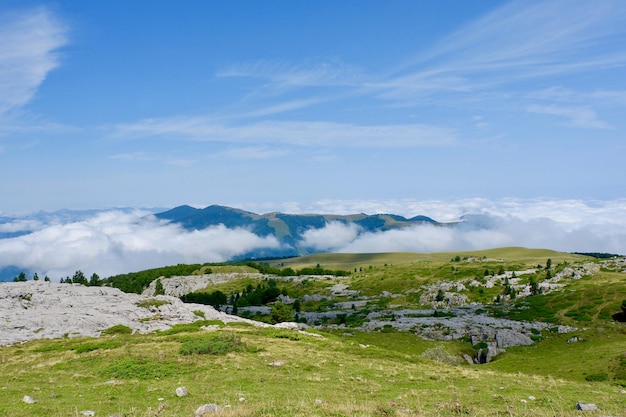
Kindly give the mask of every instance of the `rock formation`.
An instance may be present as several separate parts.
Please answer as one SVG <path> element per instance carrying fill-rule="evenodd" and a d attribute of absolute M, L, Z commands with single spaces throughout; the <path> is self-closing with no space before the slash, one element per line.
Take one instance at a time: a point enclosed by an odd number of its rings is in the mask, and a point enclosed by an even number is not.
<path fill-rule="evenodd" d="M 63 284 L 39 281 L 0 283 L 0 346 L 14 344 L 36 339 L 89 336 L 94 337 L 100 336 L 102 331 L 116 325 L 124 325 L 139 333 L 148 333 L 158 330 L 165 330 L 175 324 L 193 322 L 202 318 L 198 314 L 203 315 L 206 320 L 220 320 L 225 323 L 234 321 L 245 322 L 261 326 L 267 325 L 217 311 L 211 306 L 184 303 L 177 298 L 169 296 L 146 297 L 142 295 L 125 293 L 118 289 L 109 287 L 89 287 L 78 284 Z"/>

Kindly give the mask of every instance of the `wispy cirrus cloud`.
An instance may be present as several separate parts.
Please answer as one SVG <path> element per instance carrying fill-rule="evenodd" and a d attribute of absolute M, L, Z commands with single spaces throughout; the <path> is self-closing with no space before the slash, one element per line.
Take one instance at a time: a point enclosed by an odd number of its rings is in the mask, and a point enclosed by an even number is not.
<path fill-rule="evenodd" d="M 113 159 L 129 161 L 148 161 L 154 159 L 145 152 L 139 151 L 137 152 L 117 154 L 109 156 L 109 159 Z"/>
<path fill-rule="evenodd" d="M 262 146 L 253 146 L 249 147 L 242 147 L 229 149 L 211 156 L 219 159 L 224 158 L 241 160 L 268 159 L 285 156 L 290 153 L 288 150 L 281 148 L 273 148 Z"/>
<path fill-rule="evenodd" d="M 176 118 L 146 119 L 136 123 L 119 125 L 113 128 L 113 136 L 119 138 L 164 137 L 185 138 L 189 140 L 245 144 L 249 143 L 282 144 L 307 147 L 376 148 L 407 148 L 427 146 L 447 146 L 456 142 L 456 133 L 453 129 L 421 124 L 369 125 L 359 125 L 329 122 L 277 121 L 269 121 L 239 125 L 228 125 L 216 123 L 209 118 L 195 117 L 174 117 Z"/>
<path fill-rule="evenodd" d="M 10 111 L 21 107 L 31 101 L 38 88 L 50 72 L 60 64 L 59 49 L 68 43 L 68 29 L 55 14 L 45 8 L 41 7 L 35 9 L 13 12 L 0 16 L 0 72 L 0 116 Z"/>
<path fill-rule="evenodd" d="M 342 62 L 332 61 L 325 62 L 305 63 L 297 65 L 288 62 L 263 60 L 251 63 L 241 63 L 222 70 L 217 73 L 217 77 L 245 77 L 265 79 L 272 83 L 285 87 L 333 86 L 359 86 L 367 79 L 360 69 Z"/>
<path fill-rule="evenodd" d="M 598 105 L 612 106 L 619 105 L 626 105 L 626 91 L 622 90 L 596 90 L 588 92 L 586 91 L 579 91 L 559 86 L 551 87 L 531 92 L 526 97 L 531 100 L 551 101 L 555 102 L 580 104 L 591 103 Z"/>
<path fill-rule="evenodd" d="M 513 1 L 476 20 L 437 43 L 428 51 L 418 56 L 411 64 L 398 68 L 379 85 L 381 97 L 389 99 L 400 99 L 433 92 L 440 93 L 445 91 L 462 93 L 483 91 L 495 86 L 509 85 L 520 80 L 612 68 L 626 65 L 626 51 L 618 46 L 624 43 L 626 11 L 624 3 L 618 0 L 608 0 L 600 2 L 572 2 L 564 0 L 553 0 L 539 2 Z"/>
<path fill-rule="evenodd" d="M 564 106 L 550 105 L 546 106 L 538 105 L 532 105 L 527 108 L 528 112 L 533 113 L 552 115 L 568 119 L 568 124 L 577 127 L 601 129 L 609 129 L 612 127 L 606 122 L 600 120 L 596 112 L 592 109 L 586 106 Z"/>

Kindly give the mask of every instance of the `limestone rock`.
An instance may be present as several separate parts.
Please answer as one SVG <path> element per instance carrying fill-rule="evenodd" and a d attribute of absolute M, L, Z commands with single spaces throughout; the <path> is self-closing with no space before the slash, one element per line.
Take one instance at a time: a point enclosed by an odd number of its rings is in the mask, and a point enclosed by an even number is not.
<path fill-rule="evenodd" d="M 596 404 L 590 403 L 587 404 L 578 402 L 580 403 L 577 404 L 577 410 L 582 411 L 599 411 L 599 409 Z"/>
<path fill-rule="evenodd" d="M 275 324 L 275 327 L 280 329 L 297 330 L 299 329 L 299 327 L 298 323 L 294 322 L 283 322 Z"/>
<path fill-rule="evenodd" d="M 522 333 L 516 332 L 506 329 L 497 329 L 496 332 L 495 340 L 498 348 L 503 348 L 517 346 L 528 345 L 532 345 L 533 343 L 532 339 L 528 336 Z"/>
<path fill-rule="evenodd" d="M 196 412 L 195 413 L 195 417 L 203 417 L 207 414 L 215 413 L 220 411 L 220 407 L 218 405 L 211 403 L 207 403 L 197 408 Z"/>
<path fill-rule="evenodd" d="M 186 387 L 182 386 L 181 387 L 177 387 L 175 391 L 177 396 L 179 397 L 183 397 L 188 395 L 188 391 Z"/>
<path fill-rule="evenodd" d="M 82 410 L 84 411 L 80 411 L 80 414 L 87 417 L 92 417 L 96 415 L 95 411 L 91 410 Z"/>
<path fill-rule="evenodd" d="M 236 279 L 245 278 L 259 279 L 263 276 L 258 273 L 217 273 L 210 274 L 186 276 L 182 277 L 178 276 L 167 278 L 163 277 L 159 278 L 163 287 L 165 295 L 177 297 L 218 284 L 229 282 Z M 154 296 L 155 294 L 157 280 L 153 280 L 141 295 L 148 296 Z"/>
<path fill-rule="evenodd" d="M 185 304 L 178 298 L 167 296 L 148 297 L 135 294 L 125 293 L 114 287 L 89 287 L 78 284 L 63 284 L 41 281 L 0 283 L 0 346 L 24 342 L 36 339 L 50 339 L 68 337 L 99 337 L 102 331 L 116 325 L 124 325 L 139 333 L 149 333 L 159 330 L 165 330 L 176 324 L 190 323 L 200 319 L 193 311 L 202 311 L 206 320 L 219 320 L 225 323 L 238 321 L 269 328 L 268 325 L 219 312 L 210 306 L 195 304 Z M 24 299 L 28 299 L 28 308 L 23 308 Z"/>
<path fill-rule="evenodd" d="M 25 395 L 22 400 L 25 403 L 29 404 L 33 404 L 37 402 L 33 397 L 26 395 Z"/>

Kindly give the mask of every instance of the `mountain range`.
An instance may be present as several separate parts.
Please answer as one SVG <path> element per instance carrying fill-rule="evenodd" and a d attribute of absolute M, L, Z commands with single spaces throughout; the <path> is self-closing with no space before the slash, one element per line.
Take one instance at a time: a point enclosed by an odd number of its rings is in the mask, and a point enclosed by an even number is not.
<path fill-rule="evenodd" d="M 317 251 L 303 245 L 302 236 L 307 230 L 324 228 L 329 222 L 335 222 L 358 225 L 359 232 L 379 232 L 425 224 L 444 226 L 440 223 L 427 216 L 417 216 L 409 218 L 393 214 L 379 214 L 369 215 L 362 213 L 346 215 L 326 214 L 288 214 L 277 212 L 259 214 L 235 208 L 217 205 L 212 205 L 202 209 L 198 209 L 187 205 L 183 205 L 164 212 L 154 214 L 157 218 L 178 224 L 188 230 L 200 230 L 221 224 L 228 228 L 244 228 L 262 237 L 275 236 L 283 245 L 283 249 L 245 254 L 244 257 L 294 256 L 308 254 Z"/>

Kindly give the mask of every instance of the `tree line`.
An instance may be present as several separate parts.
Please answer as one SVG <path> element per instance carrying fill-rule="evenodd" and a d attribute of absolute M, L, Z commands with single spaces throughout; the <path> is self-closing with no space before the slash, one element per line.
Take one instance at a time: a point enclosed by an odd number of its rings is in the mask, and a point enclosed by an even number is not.
<path fill-rule="evenodd" d="M 100 286 L 104 283 L 97 274 L 94 272 L 88 280 L 85 275 L 82 271 L 78 270 L 71 278 L 69 276 L 64 278 L 60 278 L 60 283 L 67 283 L 71 284 L 74 283 L 81 284 L 87 286 Z M 21 271 L 19 275 L 13 278 L 13 282 L 24 282 L 28 281 L 25 273 Z M 33 281 L 39 281 L 40 279 L 39 275 L 35 272 L 32 278 Z M 52 280 L 46 275 L 43 279 L 43 281 L 48 282 Z"/>
<path fill-rule="evenodd" d="M 281 276 L 283 277 L 288 276 L 317 275 L 323 275 L 346 276 L 350 275 L 350 271 L 340 270 L 331 270 L 322 268 L 320 264 L 317 264 L 316 267 L 308 267 L 297 270 L 292 269 L 291 267 L 281 268 L 272 267 L 267 264 L 249 261 L 244 264 L 258 270 L 261 274 Z"/>

